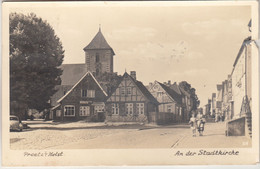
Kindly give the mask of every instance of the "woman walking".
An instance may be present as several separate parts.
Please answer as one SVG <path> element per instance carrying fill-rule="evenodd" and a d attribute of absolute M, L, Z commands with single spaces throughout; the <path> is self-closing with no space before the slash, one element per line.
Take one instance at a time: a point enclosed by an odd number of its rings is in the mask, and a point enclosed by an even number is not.
<path fill-rule="evenodd" d="M 192 117 L 190 119 L 189 123 L 192 131 L 193 137 L 196 137 L 196 120 L 195 115 L 196 114 L 192 113 Z"/>

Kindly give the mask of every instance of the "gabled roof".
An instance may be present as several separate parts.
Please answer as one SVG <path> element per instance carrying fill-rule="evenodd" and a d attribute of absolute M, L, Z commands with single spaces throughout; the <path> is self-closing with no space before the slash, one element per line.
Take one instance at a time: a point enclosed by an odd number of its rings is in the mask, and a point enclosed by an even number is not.
<path fill-rule="evenodd" d="M 98 32 L 92 40 L 83 50 L 85 51 L 89 49 L 111 49 L 114 55 L 114 51 L 113 50 L 107 42 L 104 37 L 101 31 L 101 30 L 100 28 Z"/>
<path fill-rule="evenodd" d="M 82 75 L 82 77 L 69 91 L 62 97 L 57 101 L 59 103 L 60 102 L 71 93 L 76 86 L 88 75 L 90 75 L 94 80 L 99 87 L 101 89 L 105 96 L 107 96 L 107 94 L 98 82 L 91 72 L 88 71 L 83 77 Z"/>
<path fill-rule="evenodd" d="M 176 82 L 174 84 L 170 85 L 170 88 L 180 95 L 182 94 L 179 87 Z"/>
<path fill-rule="evenodd" d="M 159 104 L 159 103 L 154 97 L 143 84 L 143 83 L 135 79 L 126 72 L 125 72 L 123 76 L 123 77 L 128 76 L 131 80 L 132 78 L 132 80 L 143 94 L 147 99 L 154 103 Z"/>
<path fill-rule="evenodd" d="M 61 85 L 69 85 L 73 86 L 75 83 L 79 81 L 84 74 L 86 74 L 87 70 L 87 68 L 86 64 L 64 64 L 60 66 L 63 71 L 61 77 Z"/>
<path fill-rule="evenodd" d="M 180 94 L 179 94 L 175 91 L 169 87 L 159 82 L 158 83 L 173 100 L 180 104 L 182 104 L 182 98 Z"/>
<path fill-rule="evenodd" d="M 148 90 L 143 84 L 143 83 L 133 78 L 126 72 L 125 72 L 120 81 L 118 85 L 119 86 L 125 77 L 127 77 L 131 79 L 133 83 L 134 83 L 139 90 L 146 98 L 147 99 L 151 102 L 156 104 L 160 104 L 159 103 Z M 112 95 L 115 91 L 114 91 L 110 94 Z"/>

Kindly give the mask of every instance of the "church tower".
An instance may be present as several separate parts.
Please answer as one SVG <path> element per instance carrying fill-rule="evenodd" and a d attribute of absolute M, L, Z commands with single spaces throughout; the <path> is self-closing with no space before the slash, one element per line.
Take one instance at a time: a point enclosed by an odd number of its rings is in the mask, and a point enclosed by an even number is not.
<path fill-rule="evenodd" d="M 94 74 L 98 75 L 105 72 L 113 73 L 113 57 L 115 54 L 113 50 L 109 45 L 105 39 L 101 31 L 101 29 L 100 27 L 98 32 L 89 44 L 83 49 L 85 52 L 85 63 L 87 67 L 87 70 L 93 73 Z"/>

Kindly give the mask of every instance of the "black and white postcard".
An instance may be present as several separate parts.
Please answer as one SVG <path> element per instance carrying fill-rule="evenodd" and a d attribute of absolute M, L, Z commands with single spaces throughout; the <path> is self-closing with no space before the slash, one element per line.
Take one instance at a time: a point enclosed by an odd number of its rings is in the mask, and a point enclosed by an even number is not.
<path fill-rule="evenodd" d="M 2 156 L 3 166 L 81 166 L 164 165 L 228 165 L 255 164 L 259 162 L 259 88 L 258 25 L 258 5 L 256 1 L 184 2 L 102 2 L 3 2 L 2 59 Z"/>

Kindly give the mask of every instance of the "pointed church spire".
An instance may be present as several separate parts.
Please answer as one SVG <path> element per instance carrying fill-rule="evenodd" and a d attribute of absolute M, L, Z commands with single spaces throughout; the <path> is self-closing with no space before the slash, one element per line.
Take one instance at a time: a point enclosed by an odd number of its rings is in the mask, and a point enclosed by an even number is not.
<path fill-rule="evenodd" d="M 114 55 L 115 54 L 113 50 L 109 45 L 105 39 L 101 31 L 101 24 L 99 24 L 99 30 L 98 32 L 92 40 L 83 50 L 85 51 L 91 49 L 89 50 L 98 49 L 108 49 L 112 50 L 112 54 Z"/>

